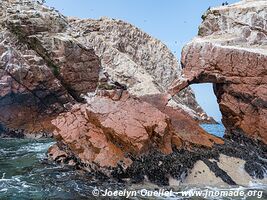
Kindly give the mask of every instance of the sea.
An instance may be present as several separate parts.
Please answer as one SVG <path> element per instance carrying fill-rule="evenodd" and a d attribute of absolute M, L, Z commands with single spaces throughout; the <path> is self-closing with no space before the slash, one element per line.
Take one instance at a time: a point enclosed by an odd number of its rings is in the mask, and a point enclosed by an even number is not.
<path fill-rule="evenodd" d="M 48 148 L 56 142 L 51 139 L 41 139 L 37 140 L 29 139 L 0 139 L 0 200 L 61 200 L 80 200 L 87 199 L 91 200 L 98 199 L 184 199 L 200 200 L 205 199 L 236 199 L 249 200 L 260 199 L 267 200 L 266 185 L 253 185 L 246 187 L 227 188 L 227 191 L 237 192 L 243 191 L 246 195 L 240 196 L 223 197 L 218 194 L 226 188 L 207 187 L 203 188 L 189 187 L 178 188 L 162 187 L 147 184 L 135 186 L 130 186 L 111 180 L 99 181 L 90 173 L 64 166 L 61 166 L 54 163 L 48 162 L 46 155 Z M 222 137 L 224 132 L 224 128 L 222 124 L 210 125 L 212 124 L 203 124 L 202 127 L 212 134 Z M 211 196 L 205 196 L 204 192 L 213 192 Z M 193 192 L 197 191 L 203 192 L 198 196 Z M 252 196 L 247 192 L 256 193 Z"/>

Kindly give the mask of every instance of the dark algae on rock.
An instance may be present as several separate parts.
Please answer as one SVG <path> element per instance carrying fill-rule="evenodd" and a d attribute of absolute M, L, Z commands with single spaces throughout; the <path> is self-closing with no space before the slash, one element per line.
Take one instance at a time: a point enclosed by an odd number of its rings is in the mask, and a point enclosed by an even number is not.
<path fill-rule="evenodd" d="M 237 185 L 248 186 L 255 183 L 266 184 L 267 154 L 266 140 L 267 120 L 266 104 L 267 100 L 266 55 L 266 23 L 267 2 L 251 0 L 208 10 L 203 19 L 198 36 L 183 48 L 181 65 L 166 45 L 130 24 L 120 20 L 105 18 L 97 19 L 79 19 L 64 16 L 57 11 L 33 0 L 2 0 L 0 7 L 0 137 L 33 138 L 48 137 L 52 134 L 55 141 L 49 149 L 44 161 L 63 170 L 72 169 L 65 174 L 80 172 L 92 176 L 96 182 L 95 187 L 104 182 L 131 185 L 148 182 L 164 187 L 172 184 L 174 179 L 177 187 L 189 184 L 218 186 L 213 184 L 233 186 Z M 215 123 L 213 119 L 208 116 L 197 103 L 193 91 L 189 88 L 189 84 L 213 82 L 215 94 L 223 116 L 223 123 L 226 129 L 226 137 L 222 138 L 209 134 L 199 126 L 199 122 Z M 215 182 L 207 182 L 197 180 L 197 174 L 203 174 Z M 87 185 L 78 184 L 78 188 L 86 189 Z"/>
<path fill-rule="evenodd" d="M 126 171 L 121 171 L 120 168 L 114 171 L 113 175 L 119 179 L 131 178 L 135 182 L 142 182 L 147 177 L 152 182 L 159 185 L 168 185 L 170 176 L 183 182 L 197 161 L 202 160 L 216 176 L 220 178 L 229 185 L 236 185 L 235 181 L 222 169 L 218 165 L 220 154 L 223 154 L 235 158 L 239 158 L 245 161 L 245 171 L 252 177 L 259 179 L 264 179 L 266 174 L 267 159 L 266 152 L 266 145 L 242 136 L 242 143 L 239 141 L 233 141 L 225 139 L 225 144 L 214 145 L 213 149 L 201 149 L 195 148 L 189 150 L 181 149 L 176 149 L 170 155 L 165 155 L 156 150 L 153 150 L 147 154 L 145 154 L 135 160 L 131 166 Z"/>

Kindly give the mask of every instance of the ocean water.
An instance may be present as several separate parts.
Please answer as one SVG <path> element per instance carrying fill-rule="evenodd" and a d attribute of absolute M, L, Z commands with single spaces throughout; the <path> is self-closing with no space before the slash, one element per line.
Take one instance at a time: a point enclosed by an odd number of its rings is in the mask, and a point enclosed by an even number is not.
<path fill-rule="evenodd" d="M 48 139 L 41 140 L 19 139 L 0 139 L 0 200 L 40 200 L 45 199 L 49 200 L 64 199 L 62 200 L 99 199 L 127 199 L 127 197 L 120 197 L 94 196 L 96 190 L 103 192 L 100 194 L 105 194 L 105 190 L 114 191 L 118 190 L 123 192 L 126 189 L 132 191 L 136 186 L 129 186 L 110 180 L 99 181 L 90 173 L 78 170 L 72 168 L 64 167 L 51 163 L 47 162 L 46 157 L 47 150 L 55 141 Z M 129 199 L 199 199 L 206 199 L 203 197 L 182 197 L 181 191 L 188 192 L 198 190 L 204 191 L 208 189 L 219 192 L 220 188 L 192 188 L 188 187 L 175 189 L 171 188 L 159 188 L 168 191 L 175 191 L 174 193 L 161 195 L 149 196 L 151 193 L 160 190 L 153 185 L 138 185 L 143 190 L 138 190 L 137 196 L 133 196 Z M 258 191 L 265 191 L 267 186 L 261 185 L 253 185 L 249 188 L 244 188 L 240 187 L 231 189 L 248 191 L 246 190 L 255 189 Z M 208 199 L 243 199 L 245 200 L 260 199 L 256 197 L 229 198 L 209 197 Z M 263 194 L 262 199 L 267 199 L 266 194 Z M 217 125 L 214 129 L 221 129 Z M 145 190 L 148 195 L 143 196 Z M 213 127 L 204 125 L 210 129 Z"/>
<path fill-rule="evenodd" d="M 223 137 L 224 136 L 225 128 L 222 123 L 218 123 L 220 124 L 201 124 L 200 126 L 209 133 L 215 135 L 219 137 Z"/>

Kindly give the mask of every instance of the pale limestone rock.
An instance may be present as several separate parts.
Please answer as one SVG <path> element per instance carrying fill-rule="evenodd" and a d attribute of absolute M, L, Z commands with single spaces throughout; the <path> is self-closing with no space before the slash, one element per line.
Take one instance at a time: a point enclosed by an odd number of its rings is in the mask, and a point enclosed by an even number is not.
<path fill-rule="evenodd" d="M 84 19 L 68 18 L 71 26 L 69 30 L 70 34 L 82 43 L 92 47 L 100 58 L 102 67 L 110 76 L 113 80 L 127 85 L 128 90 L 131 94 L 139 96 L 157 94 L 166 92 L 166 90 L 175 79 L 181 79 L 181 67 L 178 61 L 168 48 L 160 41 L 145 33 L 136 27 L 126 22 L 120 20 L 110 19 L 105 17 L 98 20 L 90 19 Z M 182 108 L 193 117 L 201 121 L 207 121 L 211 122 L 206 114 L 197 103 L 193 91 L 189 88 L 187 88 L 174 98 L 171 106 Z"/>
<path fill-rule="evenodd" d="M 252 178 L 244 169 L 245 161 L 239 158 L 230 157 L 223 154 L 221 154 L 219 158 L 218 166 L 228 174 L 238 185 L 247 186 L 252 182 L 256 180 Z"/>
<path fill-rule="evenodd" d="M 208 185 L 224 187 L 228 185 L 219 177 L 216 177 L 216 176 L 203 161 L 197 161 L 194 166 L 190 173 L 183 182 L 182 185 L 184 185 L 189 186 L 187 185 L 196 186 L 206 186 Z"/>

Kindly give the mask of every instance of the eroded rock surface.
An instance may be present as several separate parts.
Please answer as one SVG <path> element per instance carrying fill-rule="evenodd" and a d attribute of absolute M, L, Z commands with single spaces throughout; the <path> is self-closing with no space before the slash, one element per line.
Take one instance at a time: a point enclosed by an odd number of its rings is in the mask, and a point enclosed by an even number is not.
<path fill-rule="evenodd" d="M 41 133 L 45 135 L 53 132 L 58 143 L 49 149 L 49 157 L 57 162 L 92 171 L 100 172 L 119 179 L 129 179 L 141 182 L 147 178 L 156 184 L 167 184 L 170 179 L 183 181 L 198 160 L 202 160 L 214 174 L 229 184 L 236 184 L 235 180 L 226 173 L 227 169 L 219 166 L 218 162 L 212 162 L 208 159 L 219 159 L 220 153 L 244 159 L 244 167 L 250 176 L 263 179 L 266 167 L 266 149 L 259 143 L 242 140 L 242 147 L 234 144 L 228 145 L 223 140 L 206 133 L 191 117 L 201 121 L 210 120 L 198 105 L 190 88 L 181 91 L 181 85 L 174 88 L 175 94 L 171 101 L 165 92 L 174 80 L 181 80 L 181 68 L 177 61 L 165 45 L 131 25 L 122 21 L 103 18 L 99 20 L 83 20 L 67 18 L 56 11 L 35 1 L 27 0 L 1 0 L 0 12 L 0 134 L 8 133 L 21 137 L 28 133 Z M 265 118 L 260 112 L 265 112 L 265 85 L 265 54 L 261 52 L 265 42 L 258 43 L 252 51 L 240 47 L 234 48 L 228 44 L 236 45 L 236 43 L 223 43 L 216 34 L 216 43 L 203 41 L 184 48 L 183 63 L 186 68 L 195 72 L 192 77 L 185 71 L 188 76 L 182 85 L 184 89 L 189 83 L 211 81 L 216 83 L 216 93 L 219 99 L 221 108 L 224 113 L 224 122 L 229 124 L 227 128 L 234 124 L 234 131 L 238 127 L 244 131 L 255 126 L 253 119 L 259 128 L 251 135 L 262 138 Z M 252 68 L 245 62 L 248 72 L 253 78 L 244 76 L 241 80 L 236 71 L 244 73 L 241 68 L 231 68 L 235 61 L 230 59 L 229 63 L 221 66 L 219 61 L 226 60 L 223 53 L 228 54 L 221 49 L 232 50 L 238 61 L 235 66 L 241 66 L 241 59 L 251 60 L 258 65 Z M 213 74 L 213 65 L 203 65 L 207 72 L 200 72 L 193 66 L 205 63 L 204 57 L 199 63 L 200 56 L 206 56 L 207 50 L 210 54 L 205 58 L 214 60 L 220 72 Z M 200 32 L 202 36 L 197 40 L 201 40 L 211 33 L 203 27 Z M 206 44 L 194 54 L 195 46 Z M 244 9 L 251 6 L 257 8 L 255 4 L 245 3 Z M 253 98 L 253 104 L 247 104 L 249 98 Z M 246 118 L 247 108 L 252 118 Z M 224 14 L 226 7 L 219 9 Z M 262 31 L 257 27 L 252 32 Z M 257 72 L 257 66 L 263 66 Z M 245 122 L 250 126 L 245 129 Z M 241 5 L 233 6 L 234 10 Z M 255 158 L 250 157 L 253 151 Z M 266 5 L 260 1 L 260 6 Z M 244 88 L 249 91 L 242 90 L 237 88 Z M 232 15 L 238 15 L 235 11 Z M 260 13 L 259 18 L 264 17 Z"/>
<path fill-rule="evenodd" d="M 81 105 L 77 104 L 69 112 L 59 115 L 58 119 L 51 121 L 56 128 L 54 134 L 57 139 L 65 145 L 57 144 L 49 150 L 50 156 L 54 158 L 55 150 L 62 146 L 68 146 L 70 150 L 65 152 L 70 152 L 84 164 L 96 164 L 96 166 L 104 168 L 122 166 L 126 168 L 130 166 L 135 158 L 140 155 L 148 152 L 152 149 L 156 149 L 166 155 L 172 153 L 173 149 L 200 147 L 209 148 L 216 144 L 223 144 L 222 140 L 216 137 L 209 135 L 191 118 L 183 110 L 175 110 L 176 115 L 173 115 L 165 109 L 154 107 L 154 105 L 131 96 L 125 91 L 120 100 L 115 100 L 108 96 L 94 96 L 86 98 L 88 103 Z M 160 97 L 157 97 L 157 101 L 160 102 Z M 70 156 L 64 156 L 68 160 Z"/>
<path fill-rule="evenodd" d="M 267 1 L 255 1 L 243 1 L 232 5 L 215 8 L 208 10 L 203 16 L 203 21 L 199 28 L 199 36 L 195 38 L 183 48 L 182 57 L 181 61 L 184 67 L 184 80 L 179 80 L 172 86 L 170 90 L 173 94 L 191 84 L 196 83 L 203 83 L 210 82 L 214 84 L 214 89 L 223 117 L 222 121 L 226 128 L 228 136 L 231 137 L 238 132 L 263 142 L 267 144 L 267 40 Z"/>
<path fill-rule="evenodd" d="M 181 77 L 181 67 L 178 61 L 168 48 L 160 41 L 154 38 L 132 25 L 121 20 L 102 18 L 98 20 L 90 19 L 84 19 L 68 18 L 71 27 L 70 32 L 71 35 L 82 43 L 92 47 L 101 59 L 101 63 L 103 70 L 109 74 L 112 80 L 126 85 L 130 93 L 140 97 L 145 95 L 160 94 L 164 93 L 173 81 L 174 80 Z M 178 93 L 170 105 L 175 108 L 182 108 L 194 118 L 199 121 L 209 123 L 215 123 L 215 120 L 207 116 L 207 115 L 197 103 L 193 92 L 190 87 L 189 87 Z"/>
<path fill-rule="evenodd" d="M 67 104 L 71 104 L 83 100 L 79 95 L 96 90 L 100 67 L 100 62 L 93 49 L 86 47 L 74 39 L 65 32 L 68 25 L 67 20 L 57 12 L 50 9 L 34 1 L 1 1 L 0 24 L 1 29 L 0 36 L 0 52 L 1 56 L 0 81 L 0 110 L 0 121 L 9 129 L 19 129 L 25 131 L 25 133 L 35 133 L 43 131 L 51 133 L 54 129 L 51 120 L 60 113 L 67 110 Z"/>
<path fill-rule="evenodd" d="M 0 6 L 0 107 L 0 122 L 9 130 L 21 129 L 18 132 L 31 133 L 41 132 L 50 133 L 56 128 L 50 123 L 58 114 L 69 110 L 72 104 L 85 102 L 83 96 L 89 92 L 93 92 L 100 87 L 99 80 L 104 69 L 109 75 L 111 80 L 120 84 L 125 84 L 129 92 L 137 95 L 164 92 L 172 79 L 180 77 L 180 67 L 177 61 L 165 45 L 131 25 L 121 21 L 105 19 L 101 20 L 75 20 L 67 18 L 54 9 L 43 5 L 37 1 L 29 0 L 18 1 L 14 0 L 3 0 Z M 173 107 L 181 107 L 198 121 L 211 121 L 195 100 L 193 93 L 190 89 L 186 89 L 177 96 L 177 100 Z"/>

